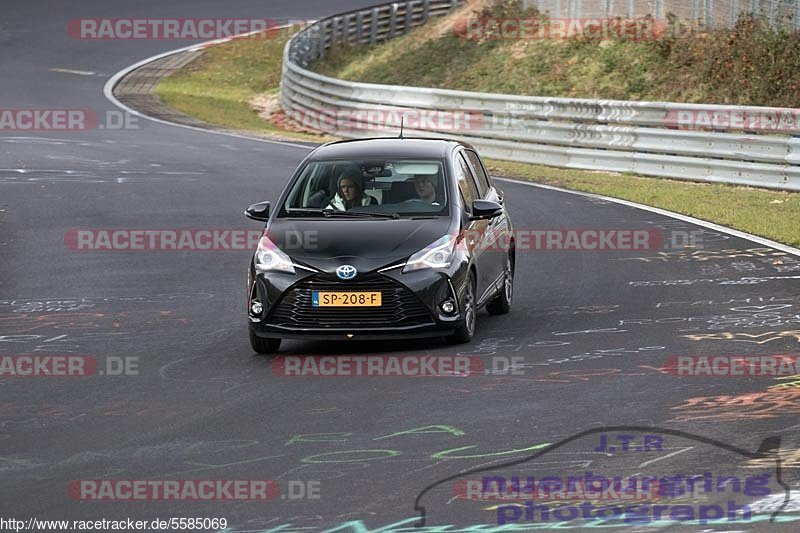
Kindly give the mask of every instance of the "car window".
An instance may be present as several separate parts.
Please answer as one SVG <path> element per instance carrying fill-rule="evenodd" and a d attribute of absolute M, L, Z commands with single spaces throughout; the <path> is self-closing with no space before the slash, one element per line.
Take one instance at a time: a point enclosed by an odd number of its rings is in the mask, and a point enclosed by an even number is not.
<path fill-rule="evenodd" d="M 472 209 L 472 202 L 479 197 L 477 187 L 475 183 L 474 177 L 468 165 L 461 154 L 456 155 L 456 176 L 459 188 L 464 199 L 466 210 L 471 213 Z"/>
<path fill-rule="evenodd" d="M 448 213 L 447 207 L 448 203 L 443 161 L 437 160 L 403 160 L 356 160 L 312 161 L 308 163 L 297 180 L 292 185 L 278 216 L 315 216 L 314 210 L 332 209 L 342 211 L 385 213 L 396 213 L 401 216 L 444 215 Z"/>
<path fill-rule="evenodd" d="M 466 150 L 465 153 L 471 164 L 476 176 L 476 182 L 480 196 L 485 199 L 487 193 L 491 186 L 488 176 L 477 154 L 470 150 Z"/>

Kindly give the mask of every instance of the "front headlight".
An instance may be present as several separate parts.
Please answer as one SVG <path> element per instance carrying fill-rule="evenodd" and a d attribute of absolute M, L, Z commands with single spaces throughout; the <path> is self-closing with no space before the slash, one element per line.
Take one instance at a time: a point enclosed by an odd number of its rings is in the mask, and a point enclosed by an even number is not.
<path fill-rule="evenodd" d="M 295 270 L 290 257 L 281 250 L 269 239 L 265 233 L 260 239 L 255 256 L 255 268 L 260 271 L 279 271 L 294 274 Z"/>
<path fill-rule="evenodd" d="M 454 259 L 456 248 L 456 238 L 450 235 L 446 235 L 411 256 L 407 262 L 403 270 L 404 273 L 429 268 L 448 268 Z"/>

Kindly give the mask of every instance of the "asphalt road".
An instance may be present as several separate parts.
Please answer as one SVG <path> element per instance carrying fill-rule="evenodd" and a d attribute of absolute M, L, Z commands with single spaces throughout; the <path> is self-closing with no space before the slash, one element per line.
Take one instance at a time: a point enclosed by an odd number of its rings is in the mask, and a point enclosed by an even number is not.
<path fill-rule="evenodd" d="M 653 213 L 593 198 L 503 181 L 509 208 L 517 229 L 647 229 L 665 233 L 697 231 L 697 248 L 645 251 L 519 251 L 514 311 L 500 318 L 481 313 L 474 342 L 454 347 L 437 340 L 382 343 L 283 342 L 281 355 L 464 355 L 478 358 L 489 372 L 452 377 L 281 377 L 270 360 L 250 351 L 243 308 L 248 251 L 72 251 L 64 237 L 75 228 L 197 229 L 258 229 L 242 217 L 242 208 L 256 201 L 275 199 L 306 148 L 209 134 L 140 120 L 137 129 L 78 131 L 0 131 L 0 354 L 67 354 L 135 361 L 139 375 L 120 376 L 0 378 L 0 518 L 92 520 L 187 517 L 226 518 L 229 531 L 364 531 L 393 531 L 413 523 L 416 497 L 428 486 L 437 485 L 421 497 L 428 525 L 478 532 L 478 524 L 497 524 L 496 503 L 453 500 L 453 475 L 475 468 L 563 478 L 576 472 L 738 474 L 769 473 L 773 491 L 749 496 L 755 512 L 751 521 L 717 525 L 659 525 L 661 529 L 693 531 L 798 531 L 796 494 L 777 523 L 765 522 L 783 500 L 773 458 L 747 456 L 721 445 L 754 452 L 766 437 L 781 436 L 782 480 L 794 485 L 800 465 L 800 388 L 775 377 L 677 377 L 662 369 L 672 355 L 797 354 L 800 340 L 800 260 L 778 250 Z M 116 109 L 101 93 L 105 80 L 131 63 L 190 41 L 79 41 L 66 34 L 67 21 L 83 17 L 268 17 L 280 20 L 314 18 L 372 2 L 250 1 L 6 1 L 0 27 L 0 103 L 8 109 L 91 109 L 102 115 Z M 70 480 L 276 479 L 285 498 L 272 501 L 80 501 L 67 491 Z M 615 442 L 619 433 L 663 438 L 659 446 L 602 452 L 599 434 L 587 435 L 545 455 L 513 466 L 504 465 L 585 430 L 616 425 L 667 428 L 688 434 L 661 434 L 659 430 L 611 431 L 603 436 Z M 535 523 L 507 508 L 500 513 L 520 530 L 549 527 L 553 521 Z M 291 499 L 301 481 L 317 498 Z M 515 373 L 501 374 L 498 364 L 519 357 Z M 611 525 L 610 530 L 642 531 L 641 524 Z M 560 527 L 590 530 L 581 520 L 568 520 Z"/>

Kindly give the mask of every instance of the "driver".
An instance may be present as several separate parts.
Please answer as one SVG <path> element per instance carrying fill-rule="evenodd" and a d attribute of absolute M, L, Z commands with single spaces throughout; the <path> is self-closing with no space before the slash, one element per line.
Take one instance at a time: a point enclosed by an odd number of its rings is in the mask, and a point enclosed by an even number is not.
<path fill-rule="evenodd" d="M 420 199 L 433 205 L 438 205 L 436 189 L 434 180 L 436 179 L 436 175 L 424 174 L 416 174 L 413 181 L 416 192 Z"/>
<path fill-rule="evenodd" d="M 327 208 L 333 208 L 341 211 L 350 209 L 358 206 L 375 205 L 378 203 L 375 198 L 364 193 L 364 185 L 361 171 L 356 169 L 347 169 L 339 177 L 337 181 L 337 192 L 330 202 Z"/>

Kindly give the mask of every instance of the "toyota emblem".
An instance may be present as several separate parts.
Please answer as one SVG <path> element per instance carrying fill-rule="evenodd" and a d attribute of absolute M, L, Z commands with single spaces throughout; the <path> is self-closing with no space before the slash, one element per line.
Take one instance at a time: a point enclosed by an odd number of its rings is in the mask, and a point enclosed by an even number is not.
<path fill-rule="evenodd" d="M 337 277 L 343 280 L 350 280 L 356 277 L 357 273 L 357 269 L 351 265 L 342 265 L 336 269 L 336 273 Z"/>

